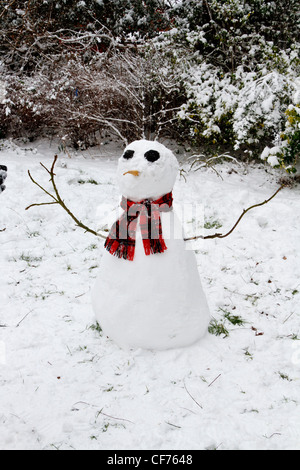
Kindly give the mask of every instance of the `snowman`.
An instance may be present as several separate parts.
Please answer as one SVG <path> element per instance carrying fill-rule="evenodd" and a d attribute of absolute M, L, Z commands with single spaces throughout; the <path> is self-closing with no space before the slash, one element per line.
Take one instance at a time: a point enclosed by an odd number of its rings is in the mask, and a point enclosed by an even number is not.
<path fill-rule="evenodd" d="M 178 171 L 178 162 L 173 153 L 162 144 L 152 141 L 140 140 L 132 143 L 126 148 L 118 163 L 117 178 L 122 197 L 121 206 L 123 213 L 113 225 L 106 240 L 99 274 L 92 290 L 92 303 L 96 318 L 104 333 L 123 349 L 146 349 L 161 350 L 185 347 L 193 344 L 206 334 L 210 316 L 206 298 L 201 285 L 194 252 L 186 249 L 181 230 L 179 234 L 175 227 L 180 226 L 180 221 L 172 209 L 172 191 Z"/>

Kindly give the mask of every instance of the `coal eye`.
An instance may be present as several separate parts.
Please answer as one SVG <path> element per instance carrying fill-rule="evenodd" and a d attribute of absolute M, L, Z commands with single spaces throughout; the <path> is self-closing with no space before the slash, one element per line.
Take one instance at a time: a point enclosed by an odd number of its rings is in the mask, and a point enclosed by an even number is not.
<path fill-rule="evenodd" d="M 134 151 L 132 150 L 129 150 L 125 151 L 125 152 L 123 156 L 123 158 L 128 159 L 132 158 L 134 154 Z"/>
<path fill-rule="evenodd" d="M 160 155 L 158 151 L 152 150 L 150 150 L 146 152 L 144 156 L 148 160 L 146 161 L 153 162 L 157 161 L 160 157 Z"/>

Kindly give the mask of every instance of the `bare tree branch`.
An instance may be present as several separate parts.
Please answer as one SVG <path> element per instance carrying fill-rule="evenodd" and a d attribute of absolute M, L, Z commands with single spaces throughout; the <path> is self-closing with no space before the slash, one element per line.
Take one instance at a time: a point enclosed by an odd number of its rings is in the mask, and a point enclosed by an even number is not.
<path fill-rule="evenodd" d="M 44 192 L 54 200 L 54 201 L 43 203 L 36 203 L 29 206 L 24 210 L 27 210 L 36 206 L 59 204 L 68 214 L 73 220 L 77 226 L 94 235 L 105 239 L 105 236 L 93 230 L 88 227 L 77 218 L 65 204 L 61 197 L 55 181 L 55 175 L 54 171 L 56 162 L 57 162 L 58 157 L 56 154 L 50 170 L 44 165 L 40 163 L 41 165 L 47 172 L 50 176 L 50 180 L 55 193 L 55 196 L 54 196 L 38 183 L 34 179 L 28 170 L 28 174 L 32 182 L 40 188 Z"/>
<path fill-rule="evenodd" d="M 263 202 L 253 205 L 244 210 L 230 231 L 225 234 L 216 233 L 212 235 L 205 236 L 201 235 L 195 236 L 194 237 L 184 238 L 184 241 L 188 241 L 195 240 L 200 238 L 205 239 L 212 239 L 217 238 L 221 239 L 226 237 L 230 235 L 235 229 L 242 219 L 246 213 L 253 209 L 264 205 L 271 201 L 286 185 L 284 183 L 283 185 L 279 187 L 275 193 L 268 199 Z"/>
<path fill-rule="evenodd" d="M 55 202 L 39 203 L 32 204 L 25 209 L 27 210 L 33 207 L 47 205 L 51 205 L 58 204 L 58 202 L 54 201 Z"/>
<path fill-rule="evenodd" d="M 11 5 L 12 6 L 16 1 L 17 0 L 13 0 L 8 4 L 10 5 L 5 6 L 3 9 L 2 13 L 0 15 L 0 20 L 2 16 L 7 12 Z"/>

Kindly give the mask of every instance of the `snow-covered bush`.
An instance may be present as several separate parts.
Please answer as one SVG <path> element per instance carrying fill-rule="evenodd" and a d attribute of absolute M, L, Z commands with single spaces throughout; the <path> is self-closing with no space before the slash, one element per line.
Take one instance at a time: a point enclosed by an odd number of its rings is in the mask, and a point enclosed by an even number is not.
<path fill-rule="evenodd" d="M 298 88 L 293 97 L 293 103 L 289 105 L 285 113 L 286 117 L 286 120 L 284 129 L 276 139 L 274 146 L 270 148 L 267 146 L 262 153 L 261 158 L 267 161 L 271 166 L 284 168 L 289 173 L 295 173 L 297 170 L 297 165 L 300 155 L 300 80 L 296 80 L 295 85 Z"/>
<path fill-rule="evenodd" d="M 46 127 L 47 125 L 45 118 L 46 110 L 37 106 L 33 97 L 35 88 L 32 80 L 28 77 L 18 78 L 16 76 L 12 76 L 7 79 L 6 90 L 6 94 L 5 98 L 2 102 L 2 124 L 9 135 L 14 137 L 19 136 L 25 136 L 32 139 L 40 135 L 42 129 Z"/>
<path fill-rule="evenodd" d="M 220 68 L 201 60 L 193 60 L 193 65 L 189 65 L 185 75 L 185 82 L 187 101 L 182 107 L 178 117 L 188 128 L 193 142 L 199 145 L 207 143 L 214 144 L 229 144 L 236 150 L 241 148 L 257 156 L 267 142 L 271 143 L 284 122 L 285 112 L 293 94 L 295 81 L 298 71 L 298 61 L 295 57 L 295 50 L 288 54 L 284 53 L 284 57 L 275 56 L 278 64 L 271 61 L 257 65 L 253 71 L 249 71 L 245 66 L 239 66 L 234 73 L 224 73 Z"/>
<path fill-rule="evenodd" d="M 178 92 L 178 83 L 164 69 L 159 55 L 148 49 L 143 55 L 117 51 L 99 54 L 95 58 L 88 66 L 75 55 L 66 55 L 54 66 L 45 66 L 32 75 L 20 77 L 13 75 L 8 79 L 7 94 L 4 104 L 7 115 L 5 120 L 9 125 L 12 135 L 26 135 L 33 138 L 42 133 L 51 133 L 59 136 L 75 146 L 88 146 L 99 141 L 99 136 L 108 131 L 126 143 L 131 140 L 167 132 L 168 128 L 172 129 L 171 125 L 176 111 L 172 108 Z"/>
<path fill-rule="evenodd" d="M 234 72 L 239 65 L 246 65 L 251 68 L 261 61 L 261 53 L 264 49 L 260 46 L 271 41 L 275 47 L 282 50 L 292 47 L 295 41 L 299 41 L 299 0 L 278 0 L 274 1 L 256 0 L 204 0 L 200 2 L 196 0 L 189 0 L 175 5 L 175 23 L 178 29 L 178 40 L 182 43 L 190 43 L 195 51 L 210 63 L 220 68 L 225 72 Z M 255 55 L 250 54 L 255 49 Z"/>
<path fill-rule="evenodd" d="M 8 81 L 7 96 L 5 103 L 9 112 L 6 119 L 9 123 L 10 133 L 15 136 L 25 135 L 30 138 L 34 138 L 42 134 L 54 134 L 76 147 L 91 145 L 96 132 L 101 132 L 105 127 L 104 121 L 109 116 L 111 120 L 124 118 L 118 110 L 123 109 L 123 114 L 126 113 L 126 119 L 130 120 L 130 112 L 127 98 L 120 88 L 115 87 L 116 83 L 111 83 L 105 69 L 85 68 L 83 64 L 76 60 L 71 59 L 66 62 L 58 63 L 55 68 L 45 67 L 31 76 L 20 77 L 12 76 Z"/>
<path fill-rule="evenodd" d="M 79 53 L 80 55 L 85 54 L 86 60 L 92 59 L 95 53 L 105 51 L 110 47 L 112 38 L 123 44 L 131 44 L 143 39 L 152 37 L 165 30 L 169 29 L 172 22 L 172 17 L 169 13 L 174 1 L 164 0 L 116 0 L 112 1 L 100 0 L 1 0 L 0 13 L 0 56 L 5 57 L 5 61 L 9 69 L 17 73 L 24 72 L 29 73 L 46 58 L 50 56 L 54 57 L 67 50 Z"/>
<path fill-rule="evenodd" d="M 283 127 L 285 119 L 285 111 L 291 102 L 294 91 L 294 84 L 300 69 L 300 44 L 297 40 L 297 29 L 290 30 L 288 20 L 294 25 L 299 24 L 299 16 L 296 2 L 292 1 L 288 10 L 284 9 L 285 4 L 280 0 L 275 9 L 275 2 L 228 0 L 221 2 L 213 0 L 203 2 L 201 7 L 194 10 L 193 1 L 181 5 L 187 11 L 186 20 L 182 16 L 176 28 L 165 34 L 165 44 L 170 48 L 176 49 L 178 73 L 184 81 L 186 99 L 178 115 L 181 128 L 195 145 L 229 146 L 236 151 L 240 150 L 258 158 L 266 144 L 270 144 Z M 197 22 L 190 12 L 197 11 Z M 280 20 L 285 24 L 286 28 L 282 27 Z"/>

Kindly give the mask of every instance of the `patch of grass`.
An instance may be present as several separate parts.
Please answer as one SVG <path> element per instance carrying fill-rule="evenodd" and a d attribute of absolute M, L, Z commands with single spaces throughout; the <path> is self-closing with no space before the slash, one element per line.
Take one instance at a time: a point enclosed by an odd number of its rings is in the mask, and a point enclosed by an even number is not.
<path fill-rule="evenodd" d="M 297 405 L 298 405 L 298 402 L 296 400 L 286 397 L 284 397 L 282 401 L 284 403 L 293 403 Z"/>
<path fill-rule="evenodd" d="M 255 294 L 247 294 L 245 297 L 245 301 L 249 301 L 253 306 L 255 306 L 260 297 Z"/>
<path fill-rule="evenodd" d="M 229 322 L 231 325 L 240 326 L 244 325 L 246 323 L 241 317 L 237 315 L 233 315 L 228 311 L 220 307 L 219 311 L 223 312 L 223 316 L 224 317 L 219 320 L 213 319 L 210 323 L 208 329 L 209 333 L 218 336 L 224 335 L 224 338 L 228 336 L 229 336 L 229 332 L 225 325 L 226 323 L 224 322 Z"/>
<path fill-rule="evenodd" d="M 258 410 L 253 408 L 254 409 L 244 409 L 242 413 L 244 414 L 249 413 L 257 413 L 258 415 L 259 411 Z"/>
<path fill-rule="evenodd" d="M 292 295 L 295 295 L 299 293 L 299 291 L 295 289 L 295 290 L 292 291 Z"/>
<path fill-rule="evenodd" d="M 224 272 L 230 271 L 231 268 L 228 268 L 225 266 L 221 268 L 221 271 Z"/>
<path fill-rule="evenodd" d="M 108 428 L 110 425 L 110 423 L 105 423 L 102 429 L 103 434 L 105 432 L 107 432 Z"/>
<path fill-rule="evenodd" d="M 99 265 L 93 265 L 89 268 L 89 272 L 90 272 L 94 269 L 95 269 L 99 267 Z"/>
<path fill-rule="evenodd" d="M 50 447 L 52 447 L 56 450 L 60 450 L 60 449 L 62 445 L 63 444 L 50 444 Z"/>
<path fill-rule="evenodd" d="M 245 322 L 241 317 L 237 315 L 233 315 L 229 312 L 226 310 L 222 308 L 218 308 L 224 313 L 224 318 L 226 318 L 230 323 L 234 325 L 238 325 L 241 326 L 245 324 Z"/>
<path fill-rule="evenodd" d="M 246 352 L 244 353 L 246 357 L 250 360 L 253 360 L 253 356 L 248 350 L 248 349 L 243 350 Z"/>
<path fill-rule="evenodd" d="M 289 378 L 288 375 L 285 374 L 279 371 L 278 373 L 281 379 L 286 380 L 290 382 L 293 380 Z"/>
<path fill-rule="evenodd" d="M 20 260 L 25 261 L 29 266 L 34 267 L 33 264 L 33 263 L 37 263 L 41 262 L 43 258 L 41 257 L 36 257 L 28 255 L 25 255 L 23 252 L 20 257 Z"/>
<path fill-rule="evenodd" d="M 226 328 L 223 323 L 219 322 L 216 319 L 212 319 L 210 323 L 208 328 L 208 332 L 213 335 L 218 336 L 224 335 L 224 338 L 228 336 L 229 336 L 229 332 Z"/>
<path fill-rule="evenodd" d="M 102 184 L 100 183 L 95 180 L 91 178 L 87 180 L 81 179 L 80 178 L 77 182 L 80 184 L 89 184 L 98 185 Z"/>
<path fill-rule="evenodd" d="M 102 333 L 102 329 L 98 322 L 95 322 L 97 323 L 91 325 L 88 329 L 92 330 L 93 331 L 97 331 L 99 334 Z"/>
<path fill-rule="evenodd" d="M 118 428 L 122 428 L 126 429 L 125 425 L 120 423 L 105 423 L 102 428 L 102 433 L 107 432 L 108 428 L 111 427 Z"/>
<path fill-rule="evenodd" d="M 63 291 L 53 291 L 47 290 L 39 293 L 35 293 L 27 292 L 26 296 L 30 298 L 31 297 L 35 299 L 44 300 L 45 300 L 50 296 L 54 294 L 58 294 L 61 296 L 65 295 L 65 292 Z"/>
<path fill-rule="evenodd" d="M 33 238 L 38 237 L 40 236 L 40 232 L 36 231 L 32 231 L 34 232 L 29 232 L 28 235 L 29 238 Z"/>
<path fill-rule="evenodd" d="M 222 226 L 221 222 L 217 220 L 210 219 L 205 221 L 204 226 L 205 229 L 218 229 L 222 227 Z"/>
<path fill-rule="evenodd" d="M 94 244 L 89 245 L 87 248 L 87 250 L 91 250 L 90 251 L 94 250 L 98 248 L 98 245 L 93 243 Z"/>

